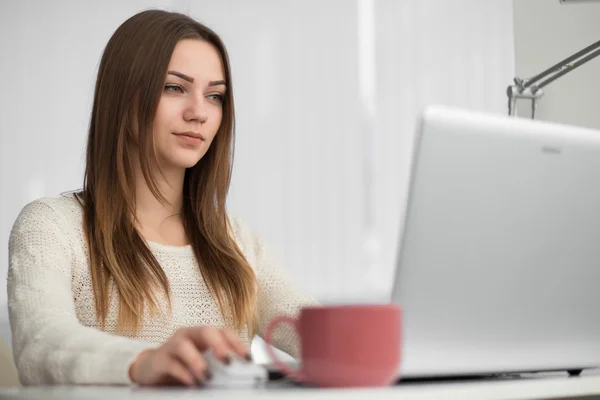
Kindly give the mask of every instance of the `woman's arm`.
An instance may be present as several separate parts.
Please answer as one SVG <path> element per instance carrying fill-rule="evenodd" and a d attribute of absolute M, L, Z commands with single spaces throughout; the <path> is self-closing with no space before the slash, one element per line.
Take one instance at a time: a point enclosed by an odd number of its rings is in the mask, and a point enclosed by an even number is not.
<path fill-rule="evenodd" d="M 263 337 L 271 320 L 278 316 L 283 315 L 297 317 L 302 307 L 318 305 L 317 301 L 312 297 L 301 292 L 276 260 L 272 253 L 259 236 L 253 232 L 241 222 L 234 218 L 232 224 L 239 240 L 245 244 L 247 254 L 251 253 L 252 259 L 247 260 L 253 265 L 256 274 L 259 288 L 258 301 L 259 330 L 258 334 Z M 298 359 L 299 353 L 298 336 L 290 327 L 284 324 L 273 333 L 273 345 Z"/>
<path fill-rule="evenodd" d="M 129 367 L 140 352 L 156 345 L 109 334 L 80 324 L 76 315 L 71 286 L 72 248 L 62 227 L 59 215 L 47 204 L 39 200 L 29 204 L 22 210 L 13 227 L 9 242 L 8 302 L 14 355 L 21 383 L 25 385 L 46 384 L 130 384 Z"/>

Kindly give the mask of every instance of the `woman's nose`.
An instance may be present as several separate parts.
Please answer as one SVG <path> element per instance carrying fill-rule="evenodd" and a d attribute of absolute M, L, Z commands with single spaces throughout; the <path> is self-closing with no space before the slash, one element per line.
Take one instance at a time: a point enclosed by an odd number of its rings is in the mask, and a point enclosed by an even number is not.
<path fill-rule="evenodd" d="M 191 100 L 184 114 L 184 118 L 188 121 L 196 121 L 201 123 L 205 123 L 208 118 L 208 114 L 205 102 L 203 97 L 198 99 Z"/>

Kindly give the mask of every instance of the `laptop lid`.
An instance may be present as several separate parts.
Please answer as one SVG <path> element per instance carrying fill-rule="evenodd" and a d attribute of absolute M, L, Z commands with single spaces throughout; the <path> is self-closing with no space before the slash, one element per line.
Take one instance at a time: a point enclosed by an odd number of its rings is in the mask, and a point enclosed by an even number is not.
<path fill-rule="evenodd" d="M 582 128 L 471 112 L 443 107 L 430 107 L 422 114 L 416 140 L 407 208 L 392 297 L 403 309 L 403 347 L 401 376 L 465 375 L 487 373 L 586 368 L 600 365 L 600 132 Z"/>

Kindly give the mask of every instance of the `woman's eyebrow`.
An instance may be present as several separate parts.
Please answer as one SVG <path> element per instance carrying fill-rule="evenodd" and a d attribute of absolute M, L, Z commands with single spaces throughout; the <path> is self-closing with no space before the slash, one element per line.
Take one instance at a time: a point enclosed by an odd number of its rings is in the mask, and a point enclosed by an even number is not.
<path fill-rule="evenodd" d="M 167 74 L 176 76 L 189 82 L 192 83 L 194 82 L 194 78 L 191 77 L 187 75 L 177 71 L 168 71 Z M 208 86 L 211 86 L 226 85 L 226 81 L 224 80 L 217 80 L 215 81 L 210 81 Z"/>
<path fill-rule="evenodd" d="M 174 71 L 168 71 L 167 74 L 176 76 L 189 82 L 192 83 L 194 82 L 194 78 L 191 77 L 184 74 L 180 72 Z"/>

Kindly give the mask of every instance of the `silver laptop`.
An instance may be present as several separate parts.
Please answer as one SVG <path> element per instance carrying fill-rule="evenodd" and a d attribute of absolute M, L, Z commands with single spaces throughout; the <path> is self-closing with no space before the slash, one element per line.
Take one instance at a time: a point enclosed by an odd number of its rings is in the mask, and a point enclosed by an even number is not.
<path fill-rule="evenodd" d="M 432 377 L 557 370 L 568 370 L 575 374 L 582 369 L 600 366 L 600 132 L 576 127 L 476 113 L 441 107 L 430 107 L 422 115 L 414 152 L 411 181 L 392 299 L 404 308 L 401 377 Z"/>

